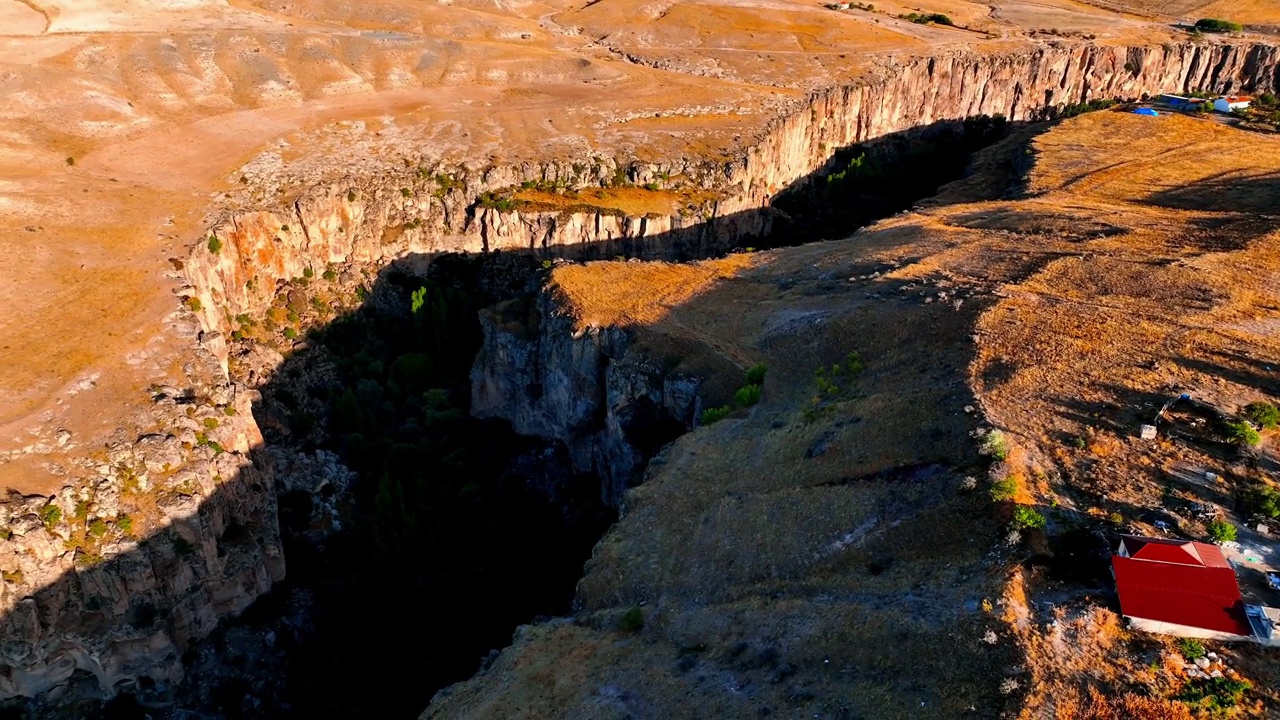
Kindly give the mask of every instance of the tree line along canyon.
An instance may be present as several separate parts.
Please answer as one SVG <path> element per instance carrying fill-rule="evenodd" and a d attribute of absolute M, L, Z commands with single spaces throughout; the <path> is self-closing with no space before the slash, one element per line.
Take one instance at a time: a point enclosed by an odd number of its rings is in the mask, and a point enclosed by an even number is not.
<path fill-rule="evenodd" d="M 1280 715 L 1279 612 L 1280 440 L 1280 4 L 1266 0 L 890 0 L 873 4 L 786 0 L 293 0 L 0 0 L 0 718 L 1262 718 Z"/>

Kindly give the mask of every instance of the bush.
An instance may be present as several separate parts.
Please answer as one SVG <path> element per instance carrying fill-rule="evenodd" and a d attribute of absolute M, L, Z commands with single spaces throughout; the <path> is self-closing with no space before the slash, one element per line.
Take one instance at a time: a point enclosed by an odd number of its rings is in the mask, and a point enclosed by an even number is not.
<path fill-rule="evenodd" d="M 222 248 L 222 241 L 215 235 L 211 234 L 208 240 L 207 247 L 210 253 L 215 254 L 219 253 Z"/>
<path fill-rule="evenodd" d="M 1002 461 L 1008 458 L 1009 453 L 1009 449 L 1007 441 L 1001 430 L 995 429 L 986 434 L 982 442 L 980 453 L 990 457 L 997 461 Z"/>
<path fill-rule="evenodd" d="M 619 621 L 619 628 L 625 632 L 636 632 L 640 630 L 644 627 L 644 620 L 643 609 L 638 606 L 633 606 L 622 615 Z"/>
<path fill-rule="evenodd" d="M 700 421 L 702 425 L 711 425 L 728 416 L 731 412 L 731 408 L 728 406 L 705 408 L 701 414 Z"/>
<path fill-rule="evenodd" d="M 97 539 L 105 536 L 108 530 L 108 525 L 102 518 L 96 518 L 88 524 L 88 533 L 90 537 Z"/>
<path fill-rule="evenodd" d="M 1237 528 L 1233 525 L 1221 519 L 1216 519 L 1207 524 L 1207 530 L 1211 539 L 1218 543 L 1234 541 L 1237 536 Z"/>
<path fill-rule="evenodd" d="M 1269 486 L 1259 484 L 1245 491 L 1243 495 L 1243 504 L 1246 512 L 1252 515 L 1261 515 L 1273 519 L 1280 518 L 1280 492 Z"/>
<path fill-rule="evenodd" d="M 131 516 L 124 514 L 126 515 L 121 515 L 116 519 L 115 524 L 122 534 L 129 536 L 133 534 L 134 522 Z"/>
<path fill-rule="evenodd" d="M 1241 420 L 1233 420 L 1225 423 L 1225 432 L 1229 441 L 1235 444 L 1240 445 L 1254 446 L 1260 443 L 1261 437 L 1259 433 L 1252 425 L 1245 421 Z"/>
<path fill-rule="evenodd" d="M 1045 527 L 1046 523 L 1046 518 L 1041 514 L 1029 506 L 1020 505 L 1015 509 L 1013 522 L 1016 527 L 1021 530 L 1036 529 L 1041 529 Z"/>
<path fill-rule="evenodd" d="M 1259 427 L 1265 429 L 1275 429 L 1280 423 L 1280 409 L 1268 402 L 1259 401 L 1247 404 L 1243 413 L 1244 417 Z"/>
<path fill-rule="evenodd" d="M 762 385 L 767 373 L 767 366 L 763 364 L 756 364 L 747 370 L 745 374 L 745 382 L 750 385 Z"/>
<path fill-rule="evenodd" d="M 1237 706 L 1243 699 L 1243 694 L 1253 686 L 1248 681 L 1222 677 L 1215 678 L 1196 678 L 1187 683 L 1178 695 L 1177 699 L 1209 713 L 1228 709 Z"/>
<path fill-rule="evenodd" d="M 1017 493 L 1018 486 L 1016 478 L 1011 474 L 993 483 L 990 493 L 992 500 L 996 502 L 1003 502 L 1013 500 Z"/>
<path fill-rule="evenodd" d="M 48 504 L 42 508 L 39 512 L 40 519 L 47 528 L 51 528 L 58 524 L 62 518 L 62 512 L 58 506 L 53 504 Z"/>
<path fill-rule="evenodd" d="M 198 297 L 192 296 L 186 297 L 185 303 L 186 307 L 192 312 L 200 312 L 202 308 L 202 304 Z"/>
<path fill-rule="evenodd" d="M 927 14 L 915 13 L 898 16 L 902 19 L 905 19 L 917 24 L 929 24 L 931 23 L 948 26 L 954 26 L 953 22 L 948 16 L 938 13 Z"/>
<path fill-rule="evenodd" d="M 1204 18 L 1197 21 L 1194 27 L 1202 32 L 1212 32 L 1216 33 L 1233 32 L 1240 32 L 1244 29 L 1241 24 L 1227 20 L 1210 18 Z"/>
<path fill-rule="evenodd" d="M 759 402 L 761 395 L 761 389 L 760 385 L 754 384 L 749 384 L 740 388 L 735 392 L 734 399 L 736 405 L 741 408 L 753 406 Z"/>
<path fill-rule="evenodd" d="M 1206 650 L 1201 642 L 1192 638 L 1181 638 L 1175 643 L 1180 654 L 1187 660 L 1192 660 L 1206 656 Z"/>

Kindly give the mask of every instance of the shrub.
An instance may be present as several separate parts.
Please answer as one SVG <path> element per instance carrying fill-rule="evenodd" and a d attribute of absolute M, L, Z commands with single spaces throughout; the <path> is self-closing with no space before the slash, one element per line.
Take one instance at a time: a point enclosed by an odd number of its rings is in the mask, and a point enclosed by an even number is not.
<path fill-rule="evenodd" d="M 1259 427 L 1265 429 L 1275 429 L 1280 423 L 1280 409 L 1268 402 L 1259 401 L 1248 404 L 1243 413 L 1244 417 Z"/>
<path fill-rule="evenodd" d="M 1200 641 L 1193 638 L 1181 638 L 1176 642 L 1176 646 L 1180 654 L 1187 660 L 1192 660 L 1206 656 L 1206 651 L 1203 645 Z"/>
<path fill-rule="evenodd" d="M 644 620 L 643 609 L 638 606 L 633 606 L 626 611 L 621 617 L 619 621 L 619 627 L 625 632 L 636 632 L 642 629 L 644 625 Z"/>
<path fill-rule="evenodd" d="M 1031 507 L 1023 505 L 1020 505 L 1015 509 L 1013 522 L 1016 527 L 1021 530 L 1034 529 L 1041 529 L 1045 527 L 1046 523 L 1046 518 L 1040 513 Z"/>
<path fill-rule="evenodd" d="M 211 430 L 215 429 L 219 426 L 219 422 L 217 418 L 213 417 L 207 417 L 202 421 L 205 428 Z"/>
<path fill-rule="evenodd" d="M 312 279 L 315 274 L 313 269 L 309 266 L 303 269 L 303 277 L 308 279 Z"/>
<path fill-rule="evenodd" d="M 298 334 L 297 330 L 292 327 L 286 327 L 282 332 L 283 336 L 288 339 L 292 340 L 297 338 Z"/>
<path fill-rule="evenodd" d="M 767 367 L 763 364 L 756 364 L 747 370 L 744 377 L 747 384 L 754 385 L 762 385 L 767 373 Z"/>
<path fill-rule="evenodd" d="M 1280 518 L 1280 492 L 1269 486 L 1259 484 L 1245 491 L 1243 498 L 1244 509 L 1250 514 L 1262 515 L 1274 519 Z"/>
<path fill-rule="evenodd" d="M 1009 475 L 993 483 L 990 493 L 992 500 L 996 502 L 1003 502 L 1013 500 L 1017 493 L 1017 481 L 1015 476 Z"/>
<path fill-rule="evenodd" d="M 202 305 L 198 297 L 190 296 L 185 300 L 185 304 L 188 309 L 193 312 L 198 312 L 202 310 Z"/>
<path fill-rule="evenodd" d="M 1219 543 L 1234 541 L 1237 535 L 1237 528 L 1233 525 L 1221 519 L 1216 519 L 1207 524 L 1207 530 L 1211 539 Z"/>
<path fill-rule="evenodd" d="M 1247 681 L 1224 677 L 1215 678 L 1196 678 L 1187 683 L 1176 698 L 1210 714 L 1234 707 L 1242 701 L 1244 693 L 1253 686 Z"/>
<path fill-rule="evenodd" d="M 208 240 L 207 247 L 210 253 L 215 254 L 219 253 L 222 248 L 222 241 L 215 235 L 211 234 Z"/>
<path fill-rule="evenodd" d="M 997 461 L 1003 461 L 1009 456 L 1009 447 L 1006 439 L 1001 430 L 995 429 L 987 433 L 982 442 L 980 453 L 990 457 Z"/>
<path fill-rule="evenodd" d="M 1225 432 L 1229 441 L 1235 444 L 1240 445 L 1254 446 L 1260 443 L 1261 437 L 1257 430 L 1248 422 L 1240 420 L 1234 420 L 1225 422 Z"/>
<path fill-rule="evenodd" d="M 51 528 L 58 524 L 62 518 L 62 512 L 58 506 L 51 503 L 43 507 L 39 512 L 40 519 L 47 528 Z"/>
<path fill-rule="evenodd" d="M 400 188 L 400 192 L 403 198 L 408 198 L 412 196 L 412 191 L 408 188 Z"/>
<path fill-rule="evenodd" d="M 133 534 L 134 522 L 130 515 L 125 514 L 120 516 L 116 519 L 115 524 L 122 534 L 129 536 Z"/>
<path fill-rule="evenodd" d="M 1227 20 L 1211 18 L 1204 18 L 1196 21 L 1194 28 L 1202 32 L 1224 33 L 1225 32 L 1240 32 L 1244 29 L 1241 24 Z"/>
<path fill-rule="evenodd" d="M 705 408 L 701 414 L 700 421 L 702 425 L 711 425 L 726 417 L 730 414 L 731 410 L 730 406 L 720 406 L 722 407 Z"/>
<path fill-rule="evenodd" d="M 941 25 L 954 26 L 953 22 L 948 16 L 938 13 L 927 14 L 915 13 L 898 16 L 902 19 L 905 19 L 917 24 L 928 24 L 932 23 Z"/>
<path fill-rule="evenodd" d="M 347 194 L 347 202 L 355 202 L 357 195 L 354 190 L 350 190 Z"/>
<path fill-rule="evenodd" d="M 322 274 L 322 278 L 327 281 L 332 282 L 336 281 L 338 278 L 337 273 L 331 268 L 325 270 Z"/>
<path fill-rule="evenodd" d="M 88 532 L 89 536 L 96 539 L 105 536 L 108 530 L 107 522 L 100 518 L 96 518 L 88 524 Z"/>
<path fill-rule="evenodd" d="M 760 385 L 754 384 L 749 384 L 740 388 L 735 392 L 734 399 L 736 406 L 743 408 L 753 406 L 759 402 L 761 395 L 761 389 Z"/>

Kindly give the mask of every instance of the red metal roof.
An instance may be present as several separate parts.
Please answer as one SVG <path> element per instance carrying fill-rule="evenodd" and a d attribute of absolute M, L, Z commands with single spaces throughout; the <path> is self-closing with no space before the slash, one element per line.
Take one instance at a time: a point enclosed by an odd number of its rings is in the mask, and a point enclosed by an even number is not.
<path fill-rule="evenodd" d="M 1131 558 L 1145 560 L 1208 567 L 1232 568 L 1217 546 L 1209 544 L 1180 540 L 1131 536 L 1122 536 L 1122 542 Z"/>
<path fill-rule="evenodd" d="M 1165 548 L 1182 553 L 1183 560 L 1176 562 L 1140 558 L 1113 556 L 1113 565 L 1123 615 L 1247 636 L 1250 630 L 1243 612 L 1243 603 L 1234 571 L 1226 562 L 1217 548 L 1200 543 L 1173 543 L 1169 541 L 1145 543 L 1140 553 L 1167 554 L 1167 550 L 1151 551 L 1153 547 Z M 1192 545 L 1207 562 L 1211 560 L 1204 548 L 1212 548 L 1213 559 L 1203 565 L 1185 560 L 1189 556 L 1181 545 Z"/>

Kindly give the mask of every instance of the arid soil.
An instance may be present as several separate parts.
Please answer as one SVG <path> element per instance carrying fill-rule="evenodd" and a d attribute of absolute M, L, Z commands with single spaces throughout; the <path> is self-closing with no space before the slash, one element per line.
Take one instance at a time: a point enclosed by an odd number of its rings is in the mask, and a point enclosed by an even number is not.
<path fill-rule="evenodd" d="M 1107 42 L 1162 41 L 1180 37 L 1164 22 L 1178 13 L 1131 15 L 1068 2 L 938 2 L 835 12 L 810 3 L 649 4 L 612 0 L 585 5 L 525 3 L 302 2 L 2 2 L 0 56 L 6 102 L 0 116 L 0 336 L 0 484 L 27 493 L 55 489 L 71 458 L 110 439 L 122 424 L 144 425 L 147 386 L 180 383 L 189 340 L 174 329 L 176 277 L 169 261 L 202 235 L 208 214 L 225 203 L 254 207 L 291 191 L 269 181 L 284 171 L 294 185 L 351 171 L 443 160 L 474 163 L 598 155 L 650 159 L 669 155 L 726 156 L 749 141 L 778 105 L 814 89 L 856 77 L 888 55 L 934 53 L 950 47 L 1003 48 L 1050 28 Z M 958 27 L 915 24 L 895 16 L 916 11 L 948 13 Z M 1261 4 L 1247 18 L 1254 23 L 1274 22 Z M 57 428 L 72 433 L 61 446 L 54 437 Z"/>
<path fill-rule="evenodd" d="M 1192 503 L 1213 504 L 1235 521 L 1231 493 L 1272 473 L 1268 438 L 1257 452 L 1166 436 L 1146 442 L 1137 433 L 1167 399 L 1184 392 L 1232 413 L 1249 401 L 1280 398 L 1271 363 L 1280 354 L 1272 296 L 1280 226 L 1270 207 L 1279 189 L 1280 140 L 1198 119 L 1108 111 L 1029 129 L 983 153 L 971 175 L 919 209 L 837 241 L 740 256 L 694 269 L 602 262 L 555 271 L 568 311 L 583 322 L 630 326 L 644 353 L 680 370 L 717 373 L 707 404 L 728 403 L 751 365 L 768 366 L 760 402 L 681 438 L 651 465 L 645 484 L 629 493 L 623 517 L 598 546 L 579 587 L 580 613 L 571 621 L 527 627 L 489 670 L 439 696 L 425 717 L 664 716 L 824 715 L 931 717 L 1189 717 L 1174 699 L 1186 679 L 1172 642 L 1123 630 L 1101 557 L 1094 536 L 1157 532 L 1153 520 L 1164 517 L 1175 536 L 1205 537 Z M 1275 712 L 1268 652 L 1239 646 L 1216 649 L 1258 687 L 1235 712 L 1260 716 Z M 1044 514 L 1051 542 L 1039 529 L 1009 535 L 1014 502 Z M 981 432 L 992 425 L 1006 434 L 1008 458 L 994 463 L 981 455 Z M 1180 481 L 1186 467 L 1218 473 L 1216 489 Z M 992 500 L 993 483 L 1010 478 L 1015 487 L 1011 500 Z M 686 288 L 662 299 L 654 285 Z"/>

